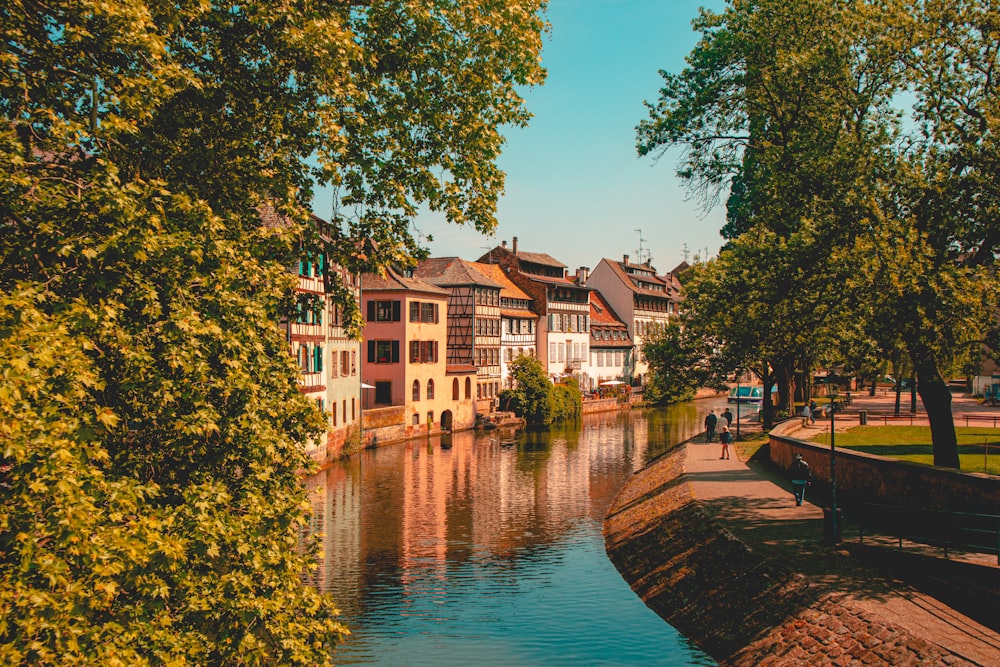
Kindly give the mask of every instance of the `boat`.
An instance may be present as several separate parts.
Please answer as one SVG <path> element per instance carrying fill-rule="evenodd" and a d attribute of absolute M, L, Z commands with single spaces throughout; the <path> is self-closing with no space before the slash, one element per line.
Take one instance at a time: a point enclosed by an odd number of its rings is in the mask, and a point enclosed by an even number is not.
<path fill-rule="evenodd" d="M 763 386 L 749 385 L 739 385 L 732 388 L 729 393 L 727 400 L 728 403 L 761 403 L 763 399 Z M 776 392 L 776 388 L 772 386 L 772 393 Z"/>

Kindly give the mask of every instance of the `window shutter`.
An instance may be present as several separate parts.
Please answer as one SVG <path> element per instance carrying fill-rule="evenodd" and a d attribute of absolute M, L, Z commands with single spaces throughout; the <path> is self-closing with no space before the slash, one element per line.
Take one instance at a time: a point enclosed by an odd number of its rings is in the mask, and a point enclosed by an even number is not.
<path fill-rule="evenodd" d="M 323 351 L 322 346 L 317 345 L 314 349 L 314 372 L 322 372 L 323 368 L 322 359 L 323 361 Z"/>
<path fill-rule="evenodd" d="M 397 300 L 392 301 L 392 314 L 391 321 L 396 322 L 401 321 L 401 302 Z"/>
<path fill-rule="evenodd" d="M 376 305 L 374 301 L 369 301 L 367 305 L 367 321 L 371 322 L 375 321 L 375 309 Z"/>
<path fill-rule="evenodd" d="M 400 345 L 398 340 L 392 340 L 391 343 L 391 363 L 398 363 L 400 350 L 399 349 Z M 398 307 L 399 301 L 394 302 L 395 306 L 396 314 L 398 317 Z"/>
<path fill-rule="evenodd" d="M 375 363 L 376 349 L 376 341 L 372 340 L 368 340 L 368 363 Z"/>

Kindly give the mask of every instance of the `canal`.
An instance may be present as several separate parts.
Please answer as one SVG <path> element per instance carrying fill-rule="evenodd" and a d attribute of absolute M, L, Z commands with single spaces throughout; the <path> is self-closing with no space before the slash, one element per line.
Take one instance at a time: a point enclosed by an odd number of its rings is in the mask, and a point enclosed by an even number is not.
<path fill-rule="evenodd" d="M 601 524 L 608 505 L 631 474 L 668 449 L 699 431 L 704 411 L 722 404 L 699 402 L 662 409 L 588 415 L 571 428 L 522 432 L 514 439 L 501 434 L 462 433 L 369 449 L 307 480 L 315 531 L 321 534 L 324 554 L 311 583 L 333 594 L 354 635 L 335 652 L 338 664 L 439 666 L 452 665 L 714 665 L 713 661 L 648 609 L 629 588 L 605 556 Z"/>

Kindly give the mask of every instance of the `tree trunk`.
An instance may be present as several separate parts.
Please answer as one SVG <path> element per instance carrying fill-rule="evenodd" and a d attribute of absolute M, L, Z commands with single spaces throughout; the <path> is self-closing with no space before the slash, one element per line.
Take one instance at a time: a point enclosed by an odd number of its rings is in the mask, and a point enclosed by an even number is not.
<path fill-rule="evenodd" d="M 910 412 L 915 414 L 917 410 L 916 378 L 917 377 L 913 376 L 911 378 L 910 390 L 911 389 L 910 395 L 911 401 Z"/>
<path fill-rule="evenodd" d="M 951 392 L 941 377 L 933 360 L 925 359 L 914 364 L 918 383 L 917 389 L 925 408 L 930 423 L 933 449 L 934 465 L 956 469 L 960 468 L 957 445 L 957 439 L 951 405 Z"/>
<path fill-rule="evenodd" d="M 900 416 L 902 383 L 901 378 L 897 377 L 895 379 L 895 397 L 894 416 Z"/>

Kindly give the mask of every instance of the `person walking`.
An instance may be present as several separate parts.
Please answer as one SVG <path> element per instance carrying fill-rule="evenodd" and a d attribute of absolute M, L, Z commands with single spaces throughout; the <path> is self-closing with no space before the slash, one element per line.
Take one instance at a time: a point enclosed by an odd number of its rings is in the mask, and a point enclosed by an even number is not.
<path fill-rule="evenodd" d="M 802 410 L 803 424 L 804 424 L 806 420 L 814 424 L 815 422 L 812 411 L 809 404 L 805 403 Z"/>
<path fill-rule="evenodd" d="M 809 402 L 811 423 L 815 425 L 815 417 L 817 410 L 817 405 L 815 400 L 810 400 Z"/>
<path fill-rule="evenodd" d="M 792 464 L 789 470 L 794 498 L 796 506 L 801 506 L 805 496 L 805 491 L 811 480 L 811 471 L 809 465 L 800 454 L 796 453 L 793 458 Z"/>
<path fill-rule="evenodd" d="M 721 418 L 725 420 L 725 425 L 730 428 L 732 427 L 732 422 L 734 418 L 732 413 L 728 407 L 726 407 L 724 412 L 722 413 Z"/>
<path fill-rule="evenodd" d="M 710 410 L 709 414 L 706 417 L 704 423 L 706 431 L 706 442 L 711 442 L 714 440 L 715 432 L 718 421 L 718 417 L 714 414 L 714 410 Z"/>
<path fill-rule="evenodd" d="M 722 447 L 721 452 L 720 459 L 730 459 L 729 445 L 732 441 L 732 436 L 727 426 L 724 424 L 720 426 L 720 431 L 719 436 Z"/>

